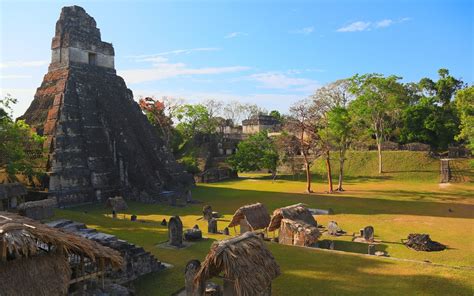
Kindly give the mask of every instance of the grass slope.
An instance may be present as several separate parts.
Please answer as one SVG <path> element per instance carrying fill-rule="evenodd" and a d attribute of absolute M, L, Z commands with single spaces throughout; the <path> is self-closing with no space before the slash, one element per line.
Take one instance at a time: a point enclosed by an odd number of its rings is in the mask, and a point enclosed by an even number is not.
<path fill-rule="evenodd" d="M 383 241 L 376 249 L 388 251 L 391 257 L 421 261 L 425 260 L 449 266 L 470 266 L 470 270 L 439 266 L 432 264 L 398 261 L 357 254 L 366 252 L 366 246 L 352 242 L 349 236 L 339 237 L 335 243 L 337 249 L 353 252 L 348 254 L 280 245 L 273 243 L 267 243 L 282 270 L 282 275 L 273 282 L 274 295 L 473 295 L 474 237 L 472 222 L 474 216 L 473 183 L 453 184 L 449 186 L 442 186 L 432 181 L 407 182 L 404 178 L 385 178 L 366 176 L 348 178 L 346 193 L 304 195 L 304 181 L 282 179 L 275 182 L 251 174 L 248 178 L 213 184 L 199 185 L 193 192 L 193 196 L 205 204 L 210 204 L 228 220 L 237 208 L 242 205 L 259 201 L 265 204 L 270 212 L 279 207 L 299 202 L 303 202 L 314 208 L 333 208 L 336 215 L 316 217 L 319 223 L 326 225 L 329 220 L 334 220 L 350 234 L 367 225 L 374 225 L 376 238 Z M 155 245 L 167 240 L 167 228 L 158 224 L 162 219 L 179 214 L 186 228 L 198 224 L 203 231 L 207 229 L 206 222 L 196 219 L 201 216 L 202 205 L 194 205 L 183 208 L 176 208 L 160 205 L 147 205 L 131 202 L 125 216 L 115 220 L 106 215 L 109 211 L 98 205 L 92 205 L 57 211 L 56 218 L 63 217 L 86 223 L 90 226 L 140 245 L 163 261 L 175 265 L 172 269 L 140 278 L 135 284 L 138 295 L 170 295 L 184 285 L 183 269 L 187 261 L 193 259 L 203 260 L 213 240 L 226 238 L 221 235 L 207 235 L 209 239 L 180 250 L 161 249 Z M 432 238 L 449 246 L 447 251 L 430 253 L 412 251 L 399 242 L 411 232 L 427 232 Z M 315 190 L 321 192 L 326 188 L 320 177 L 315 175 Z M 139 219 L 148 221 L 144 223 L 128 221 L 130 214 L 137 214 Z M 219 222 L 219 229 L 223 229 L 228 222 Z M 322 240 L 334 239 L 323 235 Z"/>
<path fill-rule="evenodd" d="M 384 174 L 378 175 L 378 156 L 376 151 L 348 151 L 346 155 L 345 168 L 345 175 L 349 178 L 374 177 L 386 180 L 398 180 L 418 182 L 420 181 L 439 182 L 439 173 L 440 163 L 439 159 L 433 158 L 426 152 L 400 151 L 383 151 L 383 168 Z M 473 173 L 467 159 L 462 159 L 451 162 L 457 176 L 464 181 L 473 177 Z M 326 166 L 324 160 L 318 158 L 313 167 L 313 172 L 321 176 L 326 180 Z M 334 178 L 338 178 L 339 160 L 337 153 L 333 152 L 331 155 L 331 164 Z"/>

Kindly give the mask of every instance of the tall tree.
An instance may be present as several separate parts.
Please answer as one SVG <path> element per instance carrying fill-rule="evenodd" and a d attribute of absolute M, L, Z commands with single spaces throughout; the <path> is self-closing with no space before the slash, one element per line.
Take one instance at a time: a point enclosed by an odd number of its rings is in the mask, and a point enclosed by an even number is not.
<path fill-rule="evenodd" d="M 151 124 L 156 127 L 159 134 L 164 140 L 167 147 L 171 149 L 171 143 L 173 132 L 173 122 L 171 118 L 165 113 L 166 107 L 164 102 L 153 97 L 139 98 L 139 105 L 142 110 L 146 115 Z"/>
<path fill-rule="evenodd" d="M 353 94 L 349 91 L 350 83 L 349 79 L 341 79 L 322 87 L 316 91 L 312 98 L 317 110 L 320 112 L 321 122 L 320 134 L 325 153 L 325 158 L 328 183 L 328 191 L 333 193 L 332 169 L 331 171 L 330 152 L 335 143 L 334 140 L 336 135 L 332 134 L 328 117 L 328 113 L 335 108 L 346 108 L 347 104 L 353 99 Z M 342 190 L 342 179 L 343 167 L 345 159 L 345 153 L 346 149 L 339 149 L 338 147 L 340 153 L 339 182 L 338 190 Z M 341 138 L 337 140 L 340 142 Z M 339 116 L 338 119 L 342 119 Z"/>
<path fill-rule="evenodd" d="M 380 74 L 372 74 L 358 75 L 351 77 L 351 92 L 356 95 L 356 99 L 350 103 L 351 116 L 358 118 L 361 124 L 365 125 L 370 133 L 374 135 L 378 152 L 378 170 L 380 174 L 383 172 L 382 146 L 385 139 L 389 137 L 394 126 L 398 122 L 402 110 L 407 100 L 406 89 L 398 82 L 402 77 L 393 76 L 385 77 Z"/>
<path fill-rule="evenodd" d="M 293 147 L 297 150 L 300 151 L 303 158 L 306 175 L 306 190 L 308 193 L 312 193 L 311 182 L 311 172 L 310 168 L 313 160 L 321 154 L 320 147 L 317 146 L 320 144 L 320 139 L 318 131 L 318 124 L 320 112 L 316 110 L 314 105 L 311 100 L 307 99 L 295 103 L 295 104 L 290 107 L 290 115 L 285 121 L 284 129 L 290 134 L 293 134 L 298 140 L 294 142 L 297 147 Z"/>
<path fill-rule="evenodd" d="M 337 191 L 344 191 L 343 186 L 344 165 L 345 161 L 346 152 L 352 140 L 353 129 L 350 115 L 347 108 L 342 106 L 338 106 L 333 108 L 329 111 L 327 115 L 328 121 L 328 127 L 327 125 L 329 140 L 333 147 L 338 150 L 339 156 L 339 173 L 338 184 Z"/>
<path fill-rule="evenodd" d="M 464 140 L 468 143 L 468 147 L 474 152 L 474 86 L 471 86 L 465 89 L 464 89 L 457 92 L 455 101 L 458 111 L 460 115 L 460 132 L 456 139 L 460 140 Z"/>

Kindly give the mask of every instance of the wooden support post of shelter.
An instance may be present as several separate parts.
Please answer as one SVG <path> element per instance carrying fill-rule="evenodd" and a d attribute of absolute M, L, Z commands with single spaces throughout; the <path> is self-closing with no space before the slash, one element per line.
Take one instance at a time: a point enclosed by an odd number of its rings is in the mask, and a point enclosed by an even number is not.
<path fill-rule="evenodd" d="M 7 259 L 7 245 L 6 241 L 2 239 L 1 241 L 0 239 L 0 262 L 5 262 Z"/>

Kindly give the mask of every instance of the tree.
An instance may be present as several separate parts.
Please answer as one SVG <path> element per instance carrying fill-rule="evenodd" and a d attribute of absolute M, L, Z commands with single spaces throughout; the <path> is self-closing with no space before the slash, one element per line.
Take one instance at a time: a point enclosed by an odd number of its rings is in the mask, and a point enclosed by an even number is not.
<path fill-rule="evenodd" d="M 40 166 L 39 162 L 43 160 L 43 148 L 44 137 L 38 135 L 23 121 L 14 122 L 12 118 L 12 106 L 18 101 L 8 95 L 0 101 L 0 166 L 5 167 L 10 182 L 16 179 L 15 174 L 22 174 L 26 176 L 30 179 L 44 174 L 44 170 Z"/>
<path fill-rule="evenodd" d="M 180 122 L 176 125 L 177 130 L 181 133 L 186 141 L 193 139 L 197 134 L 201 134 L 208 135 L 216 133 L 217 125 L 217 121 L 210 116 L 209 112 L 205 106 L 201 104 L 196 104 L 194 105 L 188 104 L 182 106 L 177 110 L 176 115 L 177 118 Z"/>
<path fill-rule="evenodd" d="M 223 114 L 226 119 L 230 119 L 236 125 L 240 125 L 241 122 L 243 118 L 245 111 L 245 107 L 240 102 L 236 101 L 230 101 L 230 102 L 226 104 L 223 108 Z"/>
<path fill-rule="evenodd" d="M 331 165 L 330 158 L 330 152 L 335 143 L 335 137 L 342 135 L 334 135 L 331 130 L 328 115 L 334 108 L 345 108 L 353 96 L 349 90 L 350 85 L 350 81 L 346 79 L 341 79 L 322 87 L 318 89 L 312 97 L 313 102 L 316 106 L 315 110 L 319 110 L 321 119 L 320 126 L 320 136 L 324 150 L 328 182 L 328 190 L 331 194 L 333 191 L 333 186 Z M 342 190 L 342 175 L 346 148 L 338 147 L 340 154 L 339 183 L 338 190 Z M 338 143 L 343 139 L 337 139 Z M 343 119 L 339 117 L 338 119 Z"/>
<path fill-rule="evenodd" d="M 237 151 L 234 155 L 230 156 L 227 161 L 234 169 L 240 172 L 256 171 L 263 169 L 267 169 L 272 172 L 272 176 L 275 177 L 279 158 L 278 152 L 274 142 L 268 135 L 266 131 L 263 131 L 252 135 L 238 144 Z"/>
<path fill-rule="evenodd" d="M 153 126 L 157 128 L 158 133 L 165 142 L 166 146 L 170 148 L 172 140 L 173 132 L 173 122 L 171 118 L 165 114 L 166 107 L 164 102 L 152 97 L 139 98 L 139 105 L 142 110 L 146 115 L 149 121 Z"/>
<path fill-rule="evenodd" d="M 346 152 L 351 142 L 353 132 L 351 118 L 347 108 L 341 106 L 337 106 L 330 110 L 327 115 L 328 123 L 327 127 L 328 131 L 329 140 L 333 147 L 337 149 L 339 153 L 339 166 L 338 191 L 344 191 L 343 186 L 343 179 L 344 165 Z"/>
<path fill-rule="evenodd" d="M 279 111 L 275 110 L 271 110 L 273 111 L 269 112 L 269 115 L 279 122 L 281 123 L 282 121 L 282 116 Z"/>
<path fill-rule="evenodd" d="M 361 124 L 367 128 L 369 132 L 375 136 L 378 153 L 378 170 L 380 174 L 383 172 L 382 159 L 382 144 L 385 139 L 389 137 L 394 126 L 399 120 L 401 111 L 407 100 L 406 90 L 398 81 L 402 77 L 393 76 L 385 77 L 379 74 L 371 74 L 359 75 L 357 74 L 351 78 L 351 85 L 350 90 L 357 98 L 350 103 L 351 116 L 358 119 Z"/>
<path fill-rule="evenodd" d="M 449 75 L 449 70 L 445 69 L 438 69 L 439 80 L 435 82 L 429 78 L 422 78 L 418 84 L 423 93 L 428 97 L 434 97 L 435 101 L 443 105 L 444 106 L 448 105 L 456 92 L 458 90 L 462 88 L 464 84 L 462 80 L 459 80 Z"/>
<path fill-rule="evenodd" d="M 297 145 L 294 149 L 300 151 L 303 157 L 306 174 L 306 190 L 308 193 L 312 193 L 311 182 L 311 173 L 310 168 L 314 159 L 320 155 L 320 147 L 318 147 L 320 140 L 318 130 L 319 112 L 315 109 L 315 105 L 310 100 L 306 99 L 295 103 L 295 104 L 290 107 L 290 115 L 285 121 L 284 130 L 293 135 L 298 139 L 294 144 Z"/>
<path fill-rule="evenodd" d="M 222 112 L 224 110 L 222 110 L 224 105 L 222 101 L 211 99 L 207 99 L 209 100 L 205 100 L 202 104 L 205 106 L 209 113 L 209 116 L 212 118 L 219 116 Z"/>
<path fill-rule="evenodd" d="M 459 140 L 464 140 L 468 143 L 468 147 L 474 152 L 474 85 L 467 88 L 457 92 L 455 101 L 460 117 L 460 132 L 455 139 Z"/>
<path fill-rule="evenodd" d="M 434 97 L 422 97 L 417 104 L 409 106 L 403 110 L 401 118 L 402 126 L 400 130 L 400 140 L 402 143 L 415 142 L 420 142 L 428 144 L 432 147 L 438 149 L 446 149 L 449 144 L 453 142 L 455 137 L 459 132 L 459 119 L 454 108 L 451 104 L 445 106 L 441 106 L 435 102 Z"/>

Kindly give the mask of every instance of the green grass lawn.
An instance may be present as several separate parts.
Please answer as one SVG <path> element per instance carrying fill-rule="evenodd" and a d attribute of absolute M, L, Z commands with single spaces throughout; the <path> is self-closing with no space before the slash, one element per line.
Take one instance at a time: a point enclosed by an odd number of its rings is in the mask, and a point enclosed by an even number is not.
<path fill-rule="evenodd" d="M 210 204 L 228 220 L 237 208 L 244 204 L 263 202 L 270 212 L 279 207 L 302 202 L 313 208 L 332 208 L 336 215 L 315 217 L 319 223 L 325 225 L 331 220 L 335 220 L 349 235 L 368 225 L 374 226 L 376 238 L 382 241 L 376 250 L 385 250 L 392 258 L 409 259 L 404 261 L 363 255 L 367 250 L 365 245 L 353 243 L 350 236 L 336 237 L 335 248 L 349 252 L 345 253 L 280 245 L 273 243 L 267 243 L 282 270 L 282 275 L 273 282 L 274 295 L 473 295 L 474 269 L 474 233 L 472 221 L 474 214 L 473 183 L 464 183 L 441 186 L 436 182 L 437 167 L 432 164 L 433 169 L 427 171 L 424 178 L 415 183 L 418 172 L 404 172 L 400 178 L 393 172 L 388 176 L 358 176 L 348 177 L 345 193 L 327 194 L 322 193 L 327 187 L 316 173 L 314 188 L 317 193 L 310 195 L 304 194 L 304 182 L 287 177 L 274 182 L 258 175 L 248 175 L 237 180 L 213 184 L 199 185 L 193 191 L 193 197 L 204 203 L 181 208 L 176 208 L 160 205 L 148 205 L 131 202 L 125 216 L 115 220 L 106 215 L 110 211 L 98 205 L 91 205 L 56 211 L 56 216 L 83 222 L 104 232 L 112 234 L 142 246 L 164 262 L 171 263 L 174 267 L 168 270 L 142 277 L 134 283 L 138 295 L 169 295 L 184 286 L 184 265 L 191 259 L 203 260 L 213 240 L 224 239 L 224 235 L 206 235 L 208 239 L 181 250 L 162 249 L 155 245 L 167 240 L 167 228 L 159 225 L 160 221 L 173 215 L 180 215 L 185 227 L 189 228 L 197 223 L 203 231 L 207 229 L 206 222 L 196 219 L 201 216 L 203 204 Z M 429 233 L 432 239 L 448 245 L 448 249 L 441 252 L 416 252 L 401 245 L 401 239 L 413 232 Z M 129 222 L 130 214 L 137 214 L 139 219 L 147 222 Z M 219 222 L 219 229 L 223 229 L 229 222 Z M 423 261 L 428 260 L 434 264 L 414 262 L 408 260 Z M 334 239 L 323 234 L 321 240 Z M 427 170 L 420 165 L 419 170 Z"/>

